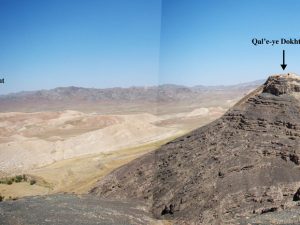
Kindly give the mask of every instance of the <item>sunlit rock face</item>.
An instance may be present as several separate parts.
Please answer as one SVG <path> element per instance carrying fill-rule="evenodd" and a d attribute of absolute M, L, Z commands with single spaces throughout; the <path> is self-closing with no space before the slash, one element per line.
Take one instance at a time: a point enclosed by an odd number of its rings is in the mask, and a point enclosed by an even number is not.
<path fill-rule="evenodd" d="M 289 94 L 295 92 L 300 92 L 300 80 L 298 76 L 294 74 L 289 74 L 278 75 L 270 76 L 266 82 L 264 87 L 263 92 L 273 94 L 277 96 L 283 94 Z"/>

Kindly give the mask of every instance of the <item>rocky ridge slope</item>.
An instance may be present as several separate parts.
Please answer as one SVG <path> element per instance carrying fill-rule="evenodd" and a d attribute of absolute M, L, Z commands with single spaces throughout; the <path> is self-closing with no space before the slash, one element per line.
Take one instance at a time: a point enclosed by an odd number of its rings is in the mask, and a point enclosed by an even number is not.
<path fill-rule="evenodd" d="M 206 126 L 198 129 L 163 146 L 159 149 L 136 160 L 118 169 L 97 184 L 90 192 L 103 197 L 123 199 L 137 199 L 146 201 L 155 217 L 160 218 L 174 219 L 176 223 L 189 224 L 238 224 L 247 218 L 271 212 L 284 210 L 297 206 L 298 202 L 297 191 L 300 186 L 300 104 L 298 96 L 300 89 L 300 78 L 293 74 L 271 76 L 263 85 L 241 100 L 222 117 Z"/>

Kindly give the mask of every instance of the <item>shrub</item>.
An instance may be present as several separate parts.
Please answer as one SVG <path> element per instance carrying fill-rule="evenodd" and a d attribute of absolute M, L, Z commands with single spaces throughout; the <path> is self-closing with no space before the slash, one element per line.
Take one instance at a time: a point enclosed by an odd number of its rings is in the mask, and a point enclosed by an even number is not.
<path fill-rule="evenodd" d="M 25 174 L 21 175 L 17 175 L 14 177 L 8 177 L 0 179 L 0 184 L 5 184 L 10 185 L 15 182 L 17 183 L 25 181 L 23 182 L 27 182 L 27 178 Z"/>
<path fill-rule="evenodd" d="M 30 185 L 32 185 L 36 184 L 36 181 L 34 180 L 30 180 Z"/>
<path fill-rule="evenodd" d="M 23 179 L 22 175 L 17 175 L 15 178 L 15 182 L 18 183 L 22 181 Z"/>

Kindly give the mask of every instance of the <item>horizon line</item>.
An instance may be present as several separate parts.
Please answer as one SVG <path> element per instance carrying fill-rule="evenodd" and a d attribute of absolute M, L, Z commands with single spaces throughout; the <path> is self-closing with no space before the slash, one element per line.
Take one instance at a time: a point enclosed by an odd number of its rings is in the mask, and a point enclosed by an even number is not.
<path fill-rule="evenodd" d="M 121 89 L 140 88 L 152 88 L 162 86 L 179 86 L 189 88 L 193 88 L 201 86 L 204 87 L 226 87 L 242 85 L 254 83 L 258 82 L 262 82 L 262 83 L 266 80 L 264 79 L 257 79 L 259 80 L 255 80 L 246 82 L 234 83 L 235 84 L 216 85 L 211 85 L 199 84 L 191 86 L 192 85 L 186 85 L 171 83 L 166 83 L 154 85 L 139 85 L 121 86 L 105 87 L 107 88 L 101 87 L 92 87 L 76 86 L 72 85 L 68 86 L 58 86 L 53 88 L 45 89 L 25 90 L 18 91 L 5 93 L 6 94 L 0 94 L 0 96 L 14 95 L 15 94 L 26 93 L 44 91 L 50 91 L 55 89 L 64 88 L 73 88 L 92 89 L 104 90 L 113 89 Z"/>

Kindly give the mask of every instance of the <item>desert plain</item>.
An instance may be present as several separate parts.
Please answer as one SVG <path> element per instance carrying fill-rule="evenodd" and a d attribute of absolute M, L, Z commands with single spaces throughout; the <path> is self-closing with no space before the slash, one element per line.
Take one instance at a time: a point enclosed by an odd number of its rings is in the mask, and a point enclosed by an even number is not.
<path fill-rule="evenodd" d="M 119 167 L 146 153 L 156 149 L 167 142 L 192 130 L 202 126 L 222 116 L 226 110 L 255 87 L 256 83 L 229 87 L 200 87 L 196 88 L 166 87 L 159 91 L 155 87 L 151 90 L 154 94 L 149 95 L 149 90 L 144 88 L 131 88 L 119 91 L 111 89 L 100 92 L 110 93 L 108 99 L 83 100 L 78 97 L 85 96 L 84 89 L 69 88 L 51 91 L 15 94 L 6 96 L 1 96 L 0 101 L 6 108 L 1 108 L 0 119 L 0 176 L 3 181 L 19 176 L 27 176 L 28 182 L 0 183 L 0 193 L 4 199 L 15 199 L 27 196 L 43 195 L 55 193 L 68 193 L 83 194 L 88 192 L 103 177 Z M 130 93 L 130 98 L 124 99 L 124 93 Z M 144 96 L 145 101 L 136 100 L 139 96 Z M 192 95 L 197 95 L 197 99 L 192 102 Z M 24 102 L 31 106 L 30 109 L 24 107 Z M 29 181 L 34 180 L 34 185 Z M 155 93 L 159 93 L 158 99 Z M 62 104 L 67 102 L 72 104 Z"/>

